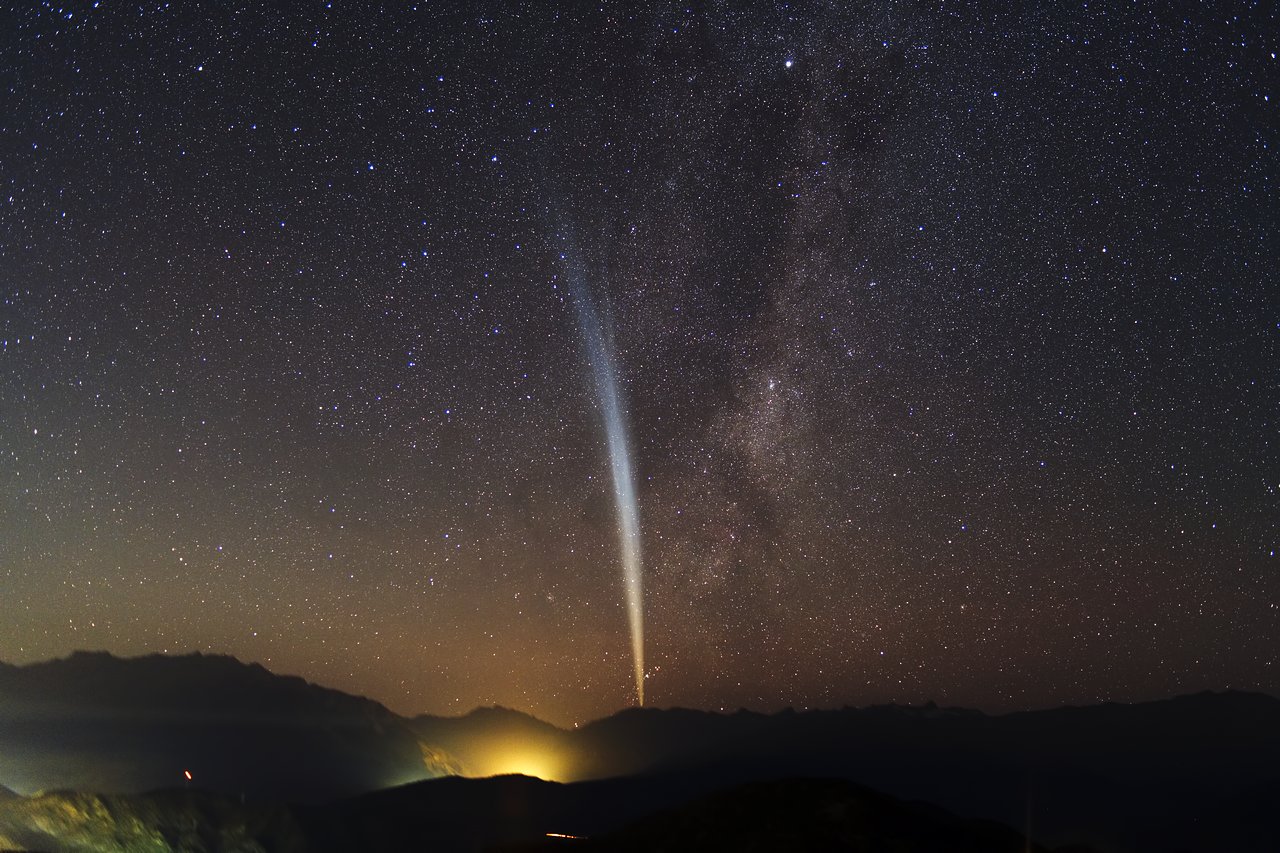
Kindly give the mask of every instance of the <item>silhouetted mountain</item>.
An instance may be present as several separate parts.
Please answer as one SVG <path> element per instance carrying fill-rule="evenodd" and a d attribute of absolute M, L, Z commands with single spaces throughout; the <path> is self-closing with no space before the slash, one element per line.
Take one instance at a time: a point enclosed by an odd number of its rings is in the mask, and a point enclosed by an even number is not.
<path fill-rule="evenodd" d="M 430 805 L 406 787 L 352 801 L 350 796 L 445 772 L 479 775 L 521 772 L 564 781 L 603 780 L 581 790 L 602 791 L 590 835 L 709 793 L 752 782 L 794 778 L 830 778 L 861 784 L 905 800 L 931 802 L 962 816 L 1032 827 L 1036 840 L 1053 845 L 1084 843 L 1104 851 L 1272 851 L 1280 789 L 1280 700 L 1259 693 L 1207 693 L 1133 705 L 1109 704 L 999 715 L 933 706 L 722 714 L 684 710 L 632 709 L 568 732 L 506 708 L 480 709 L 462 717 L 402 719 L 376 703 L 219 657 L 119 659 L 81 653 L 49 664 L 0 668 L 0 781 L 23 793 L 51 787 L 126 793 L 174 784 L 189 767 L 197 785 L 229 794 L 296 802 L 349 798 L 303 822 L 310 828 L 337 814 L 356 825 L 373 813 L 391 822 L 474 812 L 487 790 L 541 819 L 559 815 L 556 796 L 530 780 L 461 787 L 435 786 Z"/>
<path fill-rule="evenodd" d="M 969 710 L 888 706 L 828 711 L 719 714 L 686 710 L 631 709 L 570 732 L 531 725 L 529 743 L 553 753 L 557 779 L 585 779 L 638 774 L 680 775 L 710 790 L 725 785 L 795 776 L 844 778 L 909 799 L 938 803 L 962 814 L 1020 824 L 1031 817 L 1037 838 L 1059 845 L 1085 841 L 1117 850 L 1213 850 L 1222 838 L 1233 837 L 1236 849 L 1271 849 L 1250 841 L 1280 830 L 1266 808 L 1252 806 L 1280 777 L 1280 701 L 1265 695 L 1227 691 L 1131 705 L 1109 704 L 992 716 Z M 464 769 L 485 752 L 487 719 L 463 718 L 448 734 L 447 749 Z M 424 741 L 434 737 L 421 718 L 413 723 Z"/>
<path fill-rule="evenodd" d="M 567 779 L 585 777 L 564 762 L 574 751 L 569 733 L 529 715 L 505 708 L 477 708 L 461 717 L 418 716 L 408 722 L 422 742 L 429 745 L 442 764 L 446 763 L 452 772 L 469 776 L 484 776 L 520 773 L 546 778 Z M 593 775 L 600 777 L 618 774 L 605 772 Z"/>
<path fill-rule="evenodd" d="M 993 716 L 967 711 L 888 707 L 766 715 L 741 713 L 725 716 L 686 711 L 632 710 L 598 722 L 572 735 L 587 772 L 680 773 L 737 781 L 797 776 L 846 778 L 898 796 L 940 804 L 959 813 L 1019 825 L 1030 816 L 1037 838 L 1056 845 L 1082 841 L 1119 850 L 1214 850 L 1229 837 L 1237 850 L 1266 850 L 1280 828 L 1273 815 L 1247 806 L 1280 777 L 1280 701 L 1268 695 L 1228 692 L 1131 705 L 1110 704 Z"/>
<path fill-rule="evenodd" d="M 888 850 L 913 853 L 1019 853 L 1045 850 L 1010 828 L 993 822 L 962 819 L 934 806 L 904 802 L 849 782 L 834 780 L 787 780 L 752 783 L 704 797 L 675 809 L 656 814 L 599 838 L 574 846 L 588 853 L 657 851 L 698 853 L 772 851 L 865 851 Z"/>
<path fill-rule="evenodd" d="M 321 799 L 367 791 L 431 775 L 418 740 L 400 718 L 374 701 L 309 684 L 300 678 L 276 676 L 258 665 L 245 665 L 229 657 L 200 655 L 117 658 L 104 653 L 77 653 L 65 659 L 19 667 L 0 667 L 0 780 L 20 791 L 66 788 L 104 792 L 136 792 L 181 782 L 184 770 L 191 770 L 197 784 L 220 791 L 296 800 Z"/>

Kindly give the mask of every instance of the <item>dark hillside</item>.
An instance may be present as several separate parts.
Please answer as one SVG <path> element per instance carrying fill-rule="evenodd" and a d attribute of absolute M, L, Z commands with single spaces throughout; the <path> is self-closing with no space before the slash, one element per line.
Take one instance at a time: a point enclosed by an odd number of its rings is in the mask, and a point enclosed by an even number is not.
<path fill-rule="evenodd" d="M 23 793 L 55 788 L 112 792 L 134 792 L 182 783 L 184 770 L 190 770 L 199 785 L 233 794 L 300 800 L 328 799 L 430 776 L 417 739 L 398 717 L 375 702 L 286 677 L 220 655 L 150 656 L 126 660 L 99 653 L 78 653 L 59 661 L 0 669 L 0 780 Z"/>

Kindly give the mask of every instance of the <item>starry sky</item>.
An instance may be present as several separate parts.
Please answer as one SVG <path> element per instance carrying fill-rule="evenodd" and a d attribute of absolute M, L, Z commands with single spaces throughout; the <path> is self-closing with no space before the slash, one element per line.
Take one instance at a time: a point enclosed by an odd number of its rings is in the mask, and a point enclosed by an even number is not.
<path fill-rule="evenodd" d="M 631 448 L 643 555 L 646 700 L 654 705 L 764 710 L 933 700 L 997 710 L 1164 696 L 1209 688 L 1280 689 L 1280 290 L 1276 278 L 1280 20 L 1269 2 L 471 3 L 53 1 L 5 4 L 0 30 L 0 660 L 29 663 L 83 649 L 224 653 L 382 701 L 398 712 L 458 713 L 497 702 L 568 725 L 635 702 L 616 510 L 601 404 L 566 267 L 583 270 L 612 353 Z"/>

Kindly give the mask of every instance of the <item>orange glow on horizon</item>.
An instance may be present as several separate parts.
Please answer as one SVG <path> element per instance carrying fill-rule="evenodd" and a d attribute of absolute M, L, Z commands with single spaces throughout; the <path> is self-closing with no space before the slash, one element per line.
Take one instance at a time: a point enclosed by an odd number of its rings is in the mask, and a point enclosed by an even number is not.
<path fill-rule="evenodd" d="M 543 752 L 531 750 L 511 750 L 494 757 L 486 775 L 498 775 L 519 774 L 549 781 L 560 781 L 557 763 L 552 756 Z"/>
<path fill-rule="evenodd" d="M 571 781 L 572 771 L 559 751 L 553 743 L 516 734 L 504 734 L 487 740 L 482 746 L 478 746 L 465 760 L 464 775 L 482 777 L 518 774 L 554 782 Z"/>

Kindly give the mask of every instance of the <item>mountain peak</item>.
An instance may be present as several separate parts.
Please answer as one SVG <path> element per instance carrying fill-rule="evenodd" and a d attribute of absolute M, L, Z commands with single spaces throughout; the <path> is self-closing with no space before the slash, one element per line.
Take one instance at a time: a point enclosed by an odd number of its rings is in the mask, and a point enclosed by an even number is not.
<path fill-rule="evenodd" d="M 421 744 L 399 717 L 373 700 L 314 685 L 294 676 L 275 675 L 258 664 L 246 664 L 231 656 L 196 653 L 121 658 L 101 651 L 76 652 L 64 658 L 0 670 L 0 781 L 24 792 L 59 787 L 118 792 L 143 790 L 181 783 L 183 771 L 191 770 L 197 784 L 229 793 L 248 791 L 297 799 L 325 798 L 430 776 Z"/>

